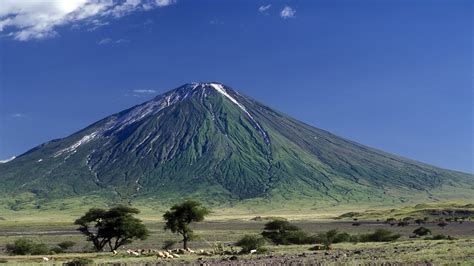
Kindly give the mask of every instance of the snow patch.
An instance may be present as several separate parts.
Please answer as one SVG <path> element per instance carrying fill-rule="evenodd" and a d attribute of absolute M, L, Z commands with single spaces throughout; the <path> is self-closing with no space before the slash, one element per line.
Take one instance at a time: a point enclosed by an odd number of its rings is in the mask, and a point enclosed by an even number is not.
<path fill-rule="evenodd" d="M 245 106 L 237 101 L 235 98 L 228 94 L 224 87 L 220 84 L 212 83 L 208 84 L 217 91 L 223 95 L 235 104 L 241 109 L 248 115 L 255 125 L 256 128 L 264 138 L 264 139 L 267 145 L 271 142 L 270 141 L 267 134 L 263 129 L 261 126 L 247 110 Z"/>
<path fill-rule="evenodd" d="M 82 145 L 87 143 L 91 141 L 98 135 L 98 131 L 96 131 L 92 133 L 83 137 L 78 141 L 72 145 L 55 153 L 54 157 L 57 157 L 65 153 L 72 152 L 76 152 L 76 149 Z"/>
<path fill-rule="evenodd" d="M 0 160 L 0 163 L 6 163 L 11 161 L 15 159 L 17 157 L 14 156 L 8 159 L 2 160 Z"/>
<path fill-rule="evenodd" d="M 244 106 L 237 101 L 237 100 L 227 93 L 227 92 L 224 87 L 220 84 L 210 83 L 209 85 L 217 91 L 226 97 L 234 103 L 240 108 L 249 116 L 253 119 L 252 115 L 246 110 L 245 106 Z"/>

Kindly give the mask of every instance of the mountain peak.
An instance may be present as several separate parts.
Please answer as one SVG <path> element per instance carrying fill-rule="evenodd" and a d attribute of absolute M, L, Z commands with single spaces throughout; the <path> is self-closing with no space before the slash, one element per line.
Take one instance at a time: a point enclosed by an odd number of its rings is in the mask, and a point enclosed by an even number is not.
<path fill-rule="evenodd" d="M 472 199 L 473 176 L 437 168 L 376 150 L 336 136 L 326 131 L 309 126 L 238 93 L 222 83 L 214 82 L 195 82 L 180 86 L 146 102 L 105 118 L 68 137 L 43 144 L 7 163 L 0 164 L 0 195 L 10 195 L 14 197 L 24 192 L 34 193 L 39 200 L 81 197 L 95 193 L 106 196 L 105 200 L 112 202 L 119 200 L 143 200 L 168 201 L 188 196 L 211 202 L 225 202 L 232 203 L 244 199 L 288 201 L 295 200 L 306 200 L 320 204 L 347 202 L 359 203 L 361 199 L 372 202 L 388 202 L 414 200 L 421 198 L 441 199 L 453 191 L 461 191 L 460 198 Z"/>

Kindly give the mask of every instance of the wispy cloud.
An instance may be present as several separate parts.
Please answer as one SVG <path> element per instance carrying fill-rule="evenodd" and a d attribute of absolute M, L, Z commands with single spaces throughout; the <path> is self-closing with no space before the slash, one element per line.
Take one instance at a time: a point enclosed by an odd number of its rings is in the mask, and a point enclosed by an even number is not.
<path fill-rule="evenodd" d="M 115 40 L 110 38 L 105 38 L 98 41 L 99 46 L 100 45 L 117 44 L 121 44 L 130 43 L 130 40 L 126 39 L 119 39 Z"/>
<path fill-rule="evenodd" d="M 26 117 L 26 115 L 21 113 L 12 113 L 14 114 L 9 114 L 9 117 L 14 118 L 22 118 Z"/>
<path fill-rule="evenodd" d="M 295 16 L 296 10 L 290 7 L 291 6 L 286 6 L 281 10 L 280 15 L 281 17 L 285 19 L 291 18 Z"/>
<path fill-rule="evenodd" d="M 126 93 L 125 96 L 130 97 L 130 96 L 135 97 L 148 97 L 157 93 L 157 90 L 151 89 L 134 89 L 136 90 L 132 90 L 131 93 Z"/>
<path fill-rule="evenodd" d="M 211 20 L 210 19 L 209 24 L 216 25 L 222 25 L 225 23 L 219 20 Z"/>
<path fill-rule="evenodd" d="M 132 91 L 135 93 L 146 94 L 155 94 L 156 92 L 156 90 L 152 89 L 137 89 Z"/>
<path fill-rule="evenodd" d="M 269 5 L 264 5 L 260 6 L 258 10 L 260 11 L 258 12 L 265 13 L 271 8 L 271 4 L 267 4 Z"/>
<path fill-rule="evenodd" d="M 24 41 L 35 39 L 42 39 L 57 36 L 57 27 L 79 23 L 90 24 L 91 28 L 103 26 L 109 23 L 106 21 L 114 18 L 120 18 L 133 12 L 150 10 L 156 8 L 168 6 L 176 3 L 176 0 L 46 0 L 1 0 L 0 7 L 0 32 L 17 40 Z"/>

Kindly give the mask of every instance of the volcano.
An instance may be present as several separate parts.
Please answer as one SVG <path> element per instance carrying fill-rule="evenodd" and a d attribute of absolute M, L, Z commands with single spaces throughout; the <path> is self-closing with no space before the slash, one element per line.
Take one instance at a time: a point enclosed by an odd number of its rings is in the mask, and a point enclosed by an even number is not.
<path fill-rule="evenodd" d="M 105 118 L 65 138 L 49 141 L 5 163 L 0 164 L 0 198 L 12 199 L 27 198 L 41 203 L 71 198 L 98 197 L 105 201 L 125 201 L 130 202 L 143 200 L 166 201 L 192 197 L 209 203 L 220 204 L 256 200 L 297 202 L 303 200 L 332 204 L 368 202 L 401 202 L 420 199 L 433 201 L 449 198 L 472 198 L 474 190 L 474 175 L 447 170 L 401 157 L 359 144 L 306 124 L 268 107 L 222 84 L 211 82 L 186 84 L 144 103 Z"/>

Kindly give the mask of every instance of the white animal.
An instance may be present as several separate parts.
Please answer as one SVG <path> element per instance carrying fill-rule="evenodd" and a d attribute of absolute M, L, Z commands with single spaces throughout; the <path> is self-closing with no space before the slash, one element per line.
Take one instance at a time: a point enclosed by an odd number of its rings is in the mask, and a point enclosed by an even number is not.
<path fill-rule="evenodd" d="M 250 254 L 253 254 L 257 252 L 257 250 L 255 249 L 251 250 L 250 249 Z"/>
<path fill-rule="evenodd" d="M 42 258 L 43 262 L 48 262 L 49 260 L 49 258 L 45 257 Z"/>

